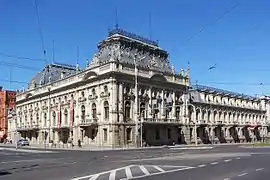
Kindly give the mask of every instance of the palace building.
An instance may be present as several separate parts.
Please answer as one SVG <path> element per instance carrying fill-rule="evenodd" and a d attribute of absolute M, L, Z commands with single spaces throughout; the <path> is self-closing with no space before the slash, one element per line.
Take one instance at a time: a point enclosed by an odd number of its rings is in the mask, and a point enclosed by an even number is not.
<path fill-rule="evenodd" d="M 256 140 L 261 140 L 263 135 L 267 138 L 266 115 L 266 100 L 255 98 L 213 88 L 201 86 L 190 86 L 189 70 L 182 70 L 178 74 L 170 63 L 168 57 L 168 52 L 161 48 L 158 43 L 117 28 L 110 31 L 107 38 L 98 44 L 98 50 L 85 68 L 81 70 L 77 67 L 58 63 L 48 65 L 32 79 L 27 90 L 18 94 L 16 98 L 17 107 L 15 116 L 10 119 L 10 136 L 29 139 L 31 144 L 51 144 L 57 146 L 67 146 L 72 143 L 76 145 L 79 139 L 83 146 L 122 147 L 130 147 L 146 145 L 167 145 L 175 143 L 181 144 L 200 143 L 217 143 L 250 141 L 253 137 L 251 131 L 255 131 Z"/>

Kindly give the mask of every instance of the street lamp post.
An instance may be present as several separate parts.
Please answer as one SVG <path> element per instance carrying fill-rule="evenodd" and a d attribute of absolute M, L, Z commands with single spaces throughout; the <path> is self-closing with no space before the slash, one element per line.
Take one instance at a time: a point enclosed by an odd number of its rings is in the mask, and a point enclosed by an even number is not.
<path fill-rule="evenodd" d="M 135 137 L 135 141 L 137 148 L 138 146 L 138 115 L 139 111 L 138 100 L 138 75 L 137 60 L 137 54 L 135 54 L 134 57 L 133 62 L 134 60 L 134 68 L 135 84 L 135 132 L 136 130 Z M 144 59 L 146 58 L 144 57 L 143 57 L 139 59 L 138 62 L 143 60 Z"/>

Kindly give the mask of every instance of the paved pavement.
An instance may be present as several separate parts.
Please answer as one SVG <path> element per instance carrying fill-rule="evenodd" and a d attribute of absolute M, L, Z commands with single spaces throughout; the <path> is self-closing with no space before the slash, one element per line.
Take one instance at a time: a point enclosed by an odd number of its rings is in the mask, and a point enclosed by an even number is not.
<path fill-rule="evenodd" d="M 47 179 L 58 180 L 82 180 L 86 179 L 95 180 L 102 180 L 151 179 L 157 180 L 166 178 L 170 179 L 201 180 L 234 180 L 252 179 L 269 180 L 270 172 L 270 148 L 243 148 L 235 146 L 216 146 L 216 147 L 204 149 L 181 149 L 177 148 L 171 149 L 166 148 L 160 149 L 144 149 L 128 151 L 96 151 L 92 152 L 86 151 L 75 151 L 53 150 L 49 153 L 45 151 L 39 150 L 36 152 L 30 150 L 26 151 L 17 151 L 13 149 L 0 149 L 0 179 L 14 180 L 15 179 L 38 179 L 43 180 Z"/>

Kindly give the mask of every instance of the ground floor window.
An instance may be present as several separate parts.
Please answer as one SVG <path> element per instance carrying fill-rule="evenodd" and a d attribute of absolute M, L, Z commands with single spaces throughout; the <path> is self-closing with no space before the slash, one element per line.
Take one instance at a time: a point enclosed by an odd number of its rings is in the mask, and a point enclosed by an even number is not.
<path fill-rule="evenodd" d="M 156 140 L 159 140 L 160 138 L 160 133 L 159 129 L 156 129 Z"/>
<path fill-rule="evenodd" d="M 168 127 L 167 134 L 168 139 L 171 139 L 171 129 L 169 128 Z"/>
<path fill-rule="evenodd" d="M 108 136 L 106 127 L 104 130 L 103 128 L 103 134 L 104 142 L 107 142 Z"/>
<path fill-rule="evenodd" d="M 128 142 L 131 141 L 131 128 L 127 128 L 126 131 L 127 140 Z"/>

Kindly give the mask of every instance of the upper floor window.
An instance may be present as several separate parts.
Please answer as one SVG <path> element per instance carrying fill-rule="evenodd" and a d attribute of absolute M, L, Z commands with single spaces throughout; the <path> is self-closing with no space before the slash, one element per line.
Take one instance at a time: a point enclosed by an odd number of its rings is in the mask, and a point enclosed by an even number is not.
<path fill-rule="evenodd" d="M 131 108 L 130 103 L 131 102 L 127 101 L 125 103 L 125 110 L 124 115 L 125 113 L 125 119 L 130 119 L 130 110 Z"/>
<path fill-rule="evenodd" d="M 85 120 L 85 106 L 83 104 L 81 107 L 81 119 L 84 120 Z"/>
<path fill-rule="evenodd" d="M 53 125 L 56 125 L 56 113 L 57 112 L 53 111 L 52 115 L 53 123 L 52 121 Z"/>
<path fill-rule="evenodd" d="M 94 102 L 92 105 L 92 117 L 94 118 L 98 117 L 97 116 L 96 104 Z"/>
<path fill-rule="evenodd" d="M 64 120 L 66 126 L 68 123 L 68 112 L 66 108 L 64 111 Z"/>
<path fill-rule="evenodd" d="M 180 119 L 180 107 L 176 107 L 176 119 Z"/>
<path fill-rule="evenodd" d="M 109 119 L 109 105 L 108 101 L 105 101 L 104 104 L 104 117 L 105 119 Z"/>

